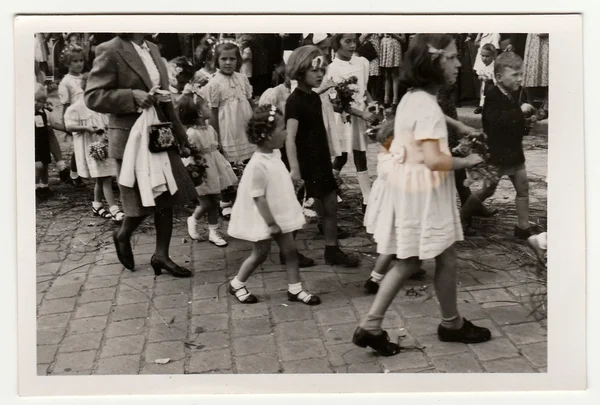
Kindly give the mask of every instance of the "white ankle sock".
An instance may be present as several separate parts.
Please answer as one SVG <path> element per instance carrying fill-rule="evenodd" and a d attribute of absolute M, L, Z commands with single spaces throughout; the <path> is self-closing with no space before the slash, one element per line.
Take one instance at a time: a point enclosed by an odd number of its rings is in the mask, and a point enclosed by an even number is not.
<path fill-rule="evenodd" d="M 45 189 L 43 188 L 47 188 L 49 187 L 48 184 L 41 183 L 39 186 L 40 188 Z"/>
<path fill-rule="evenodd" d="M 70 174 L 70 178 L 74 180 L 78 178 L 79 176 L 78 177 L 78 172 L 71 171 Z"/>
<path fill-rule="evenodd" d="M 111 206 L 110 206 L 109 210 L 112 215 L 116 215 L 116 214 L 119 210 L 119 209 L 118 205 L 113 205 Z"/>
<path fill-rule="evenodd" d="M 371 185 L 369 176 L 368 171 L 360 171 L 362 172 L 357 172 L 357 176 L 359 184 L 363 197 L 363 204 L 368 204 L 371 189 Z"/>
<path fill-rule="evenodd" d="M 381 281 L 384 277 L 385 276 L 374 271 L 372 271 L 370 275 L 370 276 L 375 282 L 380 283 Z"/>
<path fill-rule="evenodd" d="M 218 231 L 219 225 L 217 224 L 210 224 L 208 225 L 209 233 L 216 233 L 217 229 Z"/>
<path fill-rule="evenodd" d="M 103 206 L 102 202 L 98 202 L 94 201 L 93 203 L 92 201 L 92 205 L 94 209 L 99 209 L 103 207 Z"/>
<path fill-rule="evenodd" d="M 238 281 L 237 276 L 232 279 L 230 283 L 233 288 L 237 290 L 245 286 L 246 283 L 244 282 Z"/>
<path fill-rule="evenodd" d="M 64 160 L 59 160 L 61 161 L 56 162 L 57 169 L 60 171 L 64 170 L 66 167 L 66 165 Z"/>
<path fill-rule="evenodd" d="M 295 284 L 288 284 L 288 291 L 291 293 L 295 295 L 300 293 L 303 290 L 301 282 L 299 282 Z"/>

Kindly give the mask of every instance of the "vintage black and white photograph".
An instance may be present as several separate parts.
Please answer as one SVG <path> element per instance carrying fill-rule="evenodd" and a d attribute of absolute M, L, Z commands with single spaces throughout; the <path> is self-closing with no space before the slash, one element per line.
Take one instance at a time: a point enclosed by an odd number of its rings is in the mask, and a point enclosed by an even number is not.
<path fill-rule="evenodd" d="M 38 377 L 69 376 L 220 375 L 451 374 L 548 374 L 548 232 L 549 122 L 553 114 L 561 114 L 551 96 L 551 31 L 465 32 L 433 32 L 431 24 L 413 33 L 338 32 L 316 33 L 237 32 L 234 26 L 223 26 L 220 32 L 103 32 L 99 23 L 95 32 L 34 32 L 30 73 L 34 84 L 33 147 L 35 178 L 35 245 L 28 248 L 35 261 L 35 357 Z"/>

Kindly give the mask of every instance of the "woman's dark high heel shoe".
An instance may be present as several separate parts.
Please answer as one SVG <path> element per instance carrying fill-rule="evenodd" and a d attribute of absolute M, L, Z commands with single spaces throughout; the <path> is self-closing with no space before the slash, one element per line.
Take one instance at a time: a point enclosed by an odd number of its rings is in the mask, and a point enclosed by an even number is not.
<path fill-rule="evenodd" d="M 154 270 L 156 276 L 162 275 L 162 270 L 166 271 L 175 277 L 183 278 L 192 277 L 192 272 L 187 269 L 177 265 L 177 264 L 173 263 L 173 265 L 168 265 L 164 263 L 154 255 L 153 255 L 151 259 L 151 265 Z"/>
<path fill-rule="evenodd" d="M 115 246 L 117 256 L 121 264 L 126 268 L 134 272 L 135 263 L 134 265 L 134 258 L 131 246 L 129 239 L 122 247 L 117 237 L 118 231 L 116 228 L 113 232 L 113 239 Z"/>
<path fill-rule="evenodd" d="M 352 342 L 356 345 L 363 348 L 370 347 L 382 356 L 392 356 L 400 353 L 401 349 L 399 345 L 391 342 L 388 333 L 385 331 L 379 334 L 373 334 L 359 327 L 358 327 L 354 333 Z"/>

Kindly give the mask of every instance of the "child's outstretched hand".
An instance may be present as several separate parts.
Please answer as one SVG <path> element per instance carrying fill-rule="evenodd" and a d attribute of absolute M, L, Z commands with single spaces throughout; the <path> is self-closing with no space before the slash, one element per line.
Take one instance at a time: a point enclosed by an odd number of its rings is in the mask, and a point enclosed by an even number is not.
<path fill-rule="evenodd" d="M 469 167 L 472 167 L 477 165 L 483 162 L 483 158 L 479 155 L 475 154 L 470 154 L 465 158 Z"/>
<path fill-rule="evenodd" d="M 523 114 L 528 115 L 534 114 L 535 112 L 535 108 L 531 105 L 527 103 L 523 103 L 521 106 L 521 111 L 522 109 Z"/>
<path fill-rule="evenodd" d="M 269 225 L 269 231 L 270 235 L 274 237 L 280 235 L 282 232 L 281 228 L 275 223 L 276 224 Z"/>

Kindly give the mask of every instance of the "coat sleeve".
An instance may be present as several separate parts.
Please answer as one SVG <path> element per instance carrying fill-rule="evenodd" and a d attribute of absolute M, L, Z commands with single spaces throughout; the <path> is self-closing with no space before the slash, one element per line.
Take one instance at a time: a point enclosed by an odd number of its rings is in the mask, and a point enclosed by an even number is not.
<path fill-rule="evenodd" d="M 99 45 L 96 49 L 96 57 L 89 75 L 84 97 L 85 102 L 88 108 L 101 113 L 128 114 L 137 112 L 137 108 L 134 101 L 132 89 L 118 88 L 118 69 L 124 64 L 118 62 L 116 53 L 114 49 Z"/>

